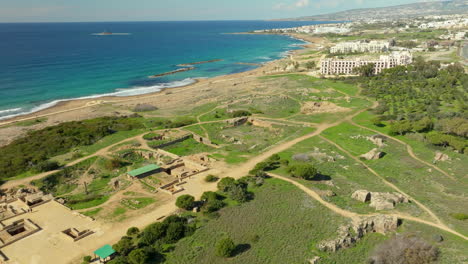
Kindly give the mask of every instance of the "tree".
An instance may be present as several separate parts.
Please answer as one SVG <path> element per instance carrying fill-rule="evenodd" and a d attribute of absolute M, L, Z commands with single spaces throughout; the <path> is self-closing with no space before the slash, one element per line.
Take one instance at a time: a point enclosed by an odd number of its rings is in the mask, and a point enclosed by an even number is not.
<path fill-rule="evenodd" d="M 132 227 L 128 229 L 127 232 L 127 236 L 131 236 L 129 237 L 133 236 L 138 235 L 140 231 L 137 227 Z"/>
<path fill-rule="evenodd" d="M 316 62 L 314 61 L 310 61 L 306 63 L 305 66 L 307 69 L 315 69 L 316 67 Z"/>
<path fill-rule="evenodd" d="M 185 227 L 184 223 L 180 222 L 173 222 L 168 225 L 166 232 L 166 241 L 169 243 L 174 243 L 178 241 L 180 239 L 184 237 Z"/>
<path fill-rule="evenodd" d="M 59 168 L 60 166 L 58 162 L 54 161 L 44 161 L 37 164 L 36 169 L 39 172 L 45 172 L 55 170 Z"/>
<path fill-rule="evenodd" d="M 131 264 L 144 264 L 148 263 L 149 259 L 149 255 L 147 251 L 145 249 L 141 248 L 137 249 L 136 249 L 130 252 L 128 256 L 128 259 Z"/>
<path fill-rule="evenodd" d="M 217 185 L 218 189 L 222 192 L 226 192 L 227 191 L 231 188 L 236 185 L 236 181 L 235 179 L 230 177 L 227 177 L 220 180 Z"/>
<path fill-rule="evenodd" d="M 227 258 L 232 256 L 236 246 L 231 238 L 227 237 L 227 238 L 222 239 L 217 243 L 216 248 L 216 255 L 220 257 L 224 257 Z"/>
<path fill-rule="evenodd" d="M 357 67 L 356 66 L 353 70 L 353 72 L 363 77 L 370 77 L 374 75 L 374 72 L 375 64 L 371 63 L 369 64 L 364 65 Z"/>
<path fill-rule="evenodd" d="M 242 186 L 238 184 L 229 189 L 228 192 L 229 198 L 238 202 L 243 203 L 247 201 L 249 197 L 248 193 L 245 187 Z"/>
<path fill-rule="evenodd" d="M 165 237 L 167 226 L 167 224 L 166 224 L 158 222 L 152 224 L 145 228 L 141 234 L 140 241 L 140 243 L 147 245 L 151 245 L 158 240 L 164 237 Z"/>
<path fill-rule="evenodd" d="M 299 164 L 291 166 L 288 169 L 289 173 L 294 177 L 301 178 L 307 180 L 311 180 L 315 177 L 317 176 L 318 172 L 316 168 L 313 165 L 309 164 Z"/>
<path fill-rule="evenodd" d="M 400 121 L 395 121 L 390 127 L 389 133 L 392 135 L 403 135 L 408 132 L 412 130 L 412 124 L 407 120 L 404 120 Z"/>
<path fill-rule="evenodd" d="M 179 196 L 176 201 L 176 206 L 183 209 L 187 210 L 191 210 L 192 209 L 194 205 L 195 199 L 193 196 L 187 194 L 185 195 Z"/>
<path fill-rule="evenodd" d="M 413 123 L 413 130 L 417 132 L 426 132 L 432 129 L 433 125 L 433 124 L 432 120 L 428 117 L 427 116 Z"/>
<path fill-rule="evenodd" d="M 380 127 L 384 126 L 383 125 L 382 120 L 383 122 L 383 120 L 382 116 L 377 116 L 373 118 L 372 117 L 371 121 L 373 124 L 374 125 Z"/>
<path fill-rule="evenodd" d="M 118 256 L 113 259 L 110 261 L 106 263 L 109 264 L 129 264 L 128 259 L 127 261 L 127 257 L 122 256 Z"/>
<path fill-rule="evenodd" d="M 118 242 L 111 247 L 118 253 L 123 256 L 125 256 L 129 254 L 134 248 L 133 242 L 132 242 L 131 238 L 125 237 L 123 237 L 123 238 L 118 241 L 120 242 Z"/>

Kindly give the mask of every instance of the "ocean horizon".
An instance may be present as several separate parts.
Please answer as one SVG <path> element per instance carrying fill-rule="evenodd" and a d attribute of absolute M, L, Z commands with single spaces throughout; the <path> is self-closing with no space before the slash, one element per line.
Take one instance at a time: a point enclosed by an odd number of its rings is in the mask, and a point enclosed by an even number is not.
<path fill-rule="evenodd" d="M 300 49 L 304 42 L 287 36 L 276 35 L 230 34 L 225 33 L 245 32 L 260 29 L 283 28 L 324 23 L 330 22 L 284 21 L 162 21 L 158 22 L 79 22 L 57 23 L 0 23 L 0 33 L 4 38 L 0 45 L 0 120 L 45 109 L 63 101 L 86 98 L 96 98 L 104 96 L 129 96 L 156 92 L 166 88 L 178 87 L 194 83 L 196 78 L 206 78 L 243 72 L 259 67 L 251 64 L 261 64 L 284 57 L 292 50 Z M 195 69 L 155 78 L 149 76 L 177 70 L 184 67 L 176 65 L 211 60 L 220 60 L 213 62 L 193 65 Z M 112 35 L 99 35 L 106 31 L 112 32 Z"/>

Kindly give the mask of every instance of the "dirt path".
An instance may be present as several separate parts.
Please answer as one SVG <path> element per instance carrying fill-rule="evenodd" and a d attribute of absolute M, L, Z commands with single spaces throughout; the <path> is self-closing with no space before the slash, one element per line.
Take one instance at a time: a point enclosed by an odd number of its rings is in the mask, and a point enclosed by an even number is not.
<path fill-rule="evenodd" d="M 404 195 L 409 199 L 416 204 L 425 211 L 435 220 L 440 224 L 443 225 L 442 221 L 428 208 L 424 205 L 408 194 L 404 192 L 399 188 L 395 185 L 389 182 L 383 177 L 358 158 L 354 156 L 346 150 L 336 143 L 320 135 L 319 137 L 324 140 L 333 145 L 357 162 L 362 165 L 373 174 L 378 177 L 388 186 L 400 193 Z"/>
<path fill-rule="evenodd" d="M 271 173 L 268 173 L 269 176 L 288 182 L 294 185 L 303 191 L 308 195 L 317 201 L 324 206 L 336 213 L 344 217 L 350 218 L 354 220 L 362 217 L 366 217 L 378 215 L 377 213 L 371 214 L 359 214 L 349 211 L 343 209 L 338 207 L 337 206 L 322 199 L 320 195 L 313 190 L 294 180 L 286 177 Z M 404 214 L 398 213 L 386 214 L 388 215 L 397 217 L 397 218 L 420 223 L 434 227 L 445 231 L 451 233 L 464 239 L 468 241 L 468 237 L 455 231 L 444 225 L 439 223 L 435 223 L 428 221 L 415 217 Z"/>
<path fill-rule="evenodd" d="M 409 155 L 414 159 L 438 171 L 451 179 L 456 181 L 457 179 L 443 170 L 436 166 L 419 158 L 415 155 L 411 146 L 405 142 L 401 140 L 383 133 L 377 130 L 372 129 L 358 124 L 352 120 L 348 122 L 355 126 L 384 136 L 389 138 L 405 146 Z"/>

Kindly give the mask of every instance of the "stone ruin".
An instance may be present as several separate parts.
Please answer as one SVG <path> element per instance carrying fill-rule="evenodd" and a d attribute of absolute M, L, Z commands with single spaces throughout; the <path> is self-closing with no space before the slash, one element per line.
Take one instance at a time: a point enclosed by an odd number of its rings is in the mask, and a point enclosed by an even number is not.
<path fill-rule="evenodd" d="M 394 216 L 377 215 L 372 217 L 361 218 L 358 220 L 353 221 L 353 223 L 348 225 L 344 225 L 338 228 L 338 236 L 337 238 L 319 243 L 318 248 L 320 251 L 335 252 L 340 249 L 345 248 L 351 247 L 366 234 L 375 232 L 383 234 L 386 234 L 390 232 L 394 232 L 397 228 L 399 224 L 398 218 Z"/>
<path fill-rule="evenodd" d="M 315 147 L 314 146 L 314 150 L 310 152 L 306 153 L 301 153 L 293 155 L 293 160 L 301 161 L 305 162 L 310 161 L 311 157 L 320 162 L 334 162 L 338 159 L 345 159 L 345 157 L 336 153 L 332 151 L 332 154 L 337 154 L 335 155 L 328 155 L 327 153 L 321 152 L 319 148 Z"/>
<path fill-rule="evenodd" d="M 407 197 L 397 192 L 391 193 L 370 192 L 366 190 L 356 190 L 350 197 L 354 199 L 363 202 L 370 202 L 369 206 L 373 207 L 377 210 L 388 210 L 393 209 L 397 203 L 410 203 Z"/>
<path fill-rule="evenodd" d="M 65 235 L 66 238 L 71 240 L 74 242 L 75 242 L 94 233 L 94 232 L 88 229 L 80 231 L 78 229 L 74 228 L 69 228 L 67 229 L 62 231 L 61 233 Z"/>
<path fill-rule="evenodd" d="M 359 157 L 364 159 L 367 160 L 377 160 L 381 158 L 385 155 L 385 153 L 380 151 L 376 148 L 373 149 L 365 154 L 360 155 Z"/>
<path fill-rule="evenodd" d="M 356 136 L 352 136 L 349 138 L 356 139 L 363 139 L 367 140 L 371 142 L 380 148 L 386 146 L 386 144 L 384 143 L 387 139 L 388 138 L 382 135 L 376 134 L 375 135 L 369 136 L 358 135 Z"/>

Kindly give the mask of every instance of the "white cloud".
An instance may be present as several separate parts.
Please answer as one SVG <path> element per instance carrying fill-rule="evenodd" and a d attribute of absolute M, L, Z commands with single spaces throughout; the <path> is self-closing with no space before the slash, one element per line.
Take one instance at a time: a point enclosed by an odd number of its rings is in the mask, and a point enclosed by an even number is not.
<path fill-rule="evenodd" d="M 310 2 L 309 0 L 298 0 L 297 2 L 291 3 L 278 3 L 273 6 L 273 9 L 276 10 L 293 10 L 306 7 L 309 6 Z"/>
<path fill-rule="evenodd" d="M 295 3 L 295 7 L 299 8 L 306 7 L 309 5 L 309 0 L 299 0 L 299 1 Z"/>

